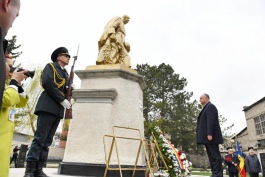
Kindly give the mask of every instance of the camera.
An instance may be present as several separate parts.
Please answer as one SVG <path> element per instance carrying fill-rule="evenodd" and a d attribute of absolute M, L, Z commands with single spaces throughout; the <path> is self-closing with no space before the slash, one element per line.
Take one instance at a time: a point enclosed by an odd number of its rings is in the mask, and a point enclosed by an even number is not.
<path fill-rule="evenodd" d="M 29 77 L 33 78 L 35 74 L 35 71 L 29 71 L 23 74 L 26 75 L 28 77 Z M 10 69 L 10 73 L 13 73 L 14 71 L 17 67 L 11 67 Z M 26 69 L 18 68 L 17 72 L 20 72 L 25 70 Z"/>

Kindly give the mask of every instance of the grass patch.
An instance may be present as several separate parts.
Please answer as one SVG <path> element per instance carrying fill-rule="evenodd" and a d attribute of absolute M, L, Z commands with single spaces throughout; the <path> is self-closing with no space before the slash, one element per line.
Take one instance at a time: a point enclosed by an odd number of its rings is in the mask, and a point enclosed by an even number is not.
<path fill-rule="evenodd" d="M 201 168 L 192 168 L 191 172 L 192 170 L 192 175 L 209 176 L 212 175 L 211 170 L 209 169 L 206 170 Z M 226 175 L 225 170 L 223 170 L 223 175 Z"/>
<path fill-rule="evenodd" d="M 211 174 L 211 172 L 203 171 L 193 171 L 192 169 L 192 175 L 197 175 L 206 176 L 210 176 Z"/>

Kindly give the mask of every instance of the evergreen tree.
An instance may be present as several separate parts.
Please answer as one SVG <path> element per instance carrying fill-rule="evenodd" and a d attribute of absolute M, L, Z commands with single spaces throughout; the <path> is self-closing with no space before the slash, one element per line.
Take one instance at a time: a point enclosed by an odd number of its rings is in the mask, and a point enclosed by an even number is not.
<path fill-rule="evenodd" d="M 144 91 L 144 96 L 143 102 L 144 108 L 143 112 L 145 120 L 145 129 L 148 128 L 148 124 L 149 124 L 155 120 L 163 119 L 161 125 L 161 129 L 165 132 L 172 135 L 172 143 L 177 147 L 182 146 L 183 150 L 188 150 L 188 148 L 196 146 L 195 136 L 196 130 L 196 119 L 198 115 L 199 111 L 199 106 L 197 101 L 189 101 L 194 93 L 185 91 L 185 87 L 187 86 L 187 82 L 186 78 L 180 77 L 179 74 L 176 74 L 171 66 L 163 63 L 158 66 L 151 66 L 147 64 L 137 65 L 136 68 L 137 72 L 144 77 L 147 87 Z M 149 132 L 145 132 L 146 135 Z"/>
<path fill-rule="evenodd" d="M 8 42 L 7 50 L 6 52 L 10 55 L 11 55 L 13 59 L 15 59 L 21 55 L 22 53 L 22 51 L 18 52 L 13 52 L 16 50 L 20 48 L 21 46 L 21 44 L 18 45 L 16 44 L 17 40 L 17 36 L 15 35 L 11 37 L 13 38 L 11 39 L 9 39 Z"/>

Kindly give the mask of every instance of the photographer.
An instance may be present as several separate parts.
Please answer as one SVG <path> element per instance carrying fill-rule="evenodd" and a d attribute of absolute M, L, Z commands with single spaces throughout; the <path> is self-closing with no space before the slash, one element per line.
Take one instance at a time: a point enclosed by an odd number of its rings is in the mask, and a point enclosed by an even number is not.
<path fill-rule="evenodd" d="M 10 161 L 10 166 L 13 161 L 14 161 L 15 167 L 17 166 L 17 163 L 18 151 L 21 149 L 17 147 L 19 146 L 15 146 L 15 148 L 13 150 L 13 155 Z"/>
<path fill-rule="evenodd" d="M 11 75 L 10 70 L 10 69 L 13 65 L 13 63 L 12 58 L 7 55 L 5 56 L 6 70 L 6 79 L 5 88 L 2 101 L 2 106 L 0 114 L 0 140 L 1 144 L 0 149 L 0 176 L 8 176 L 9 171 L 10 153 L 11 146 L 13 137 L 14 124 L 15 110 L 16 107 L 24 107 L 28 101 L 28 97 L 24 92 L 23 88 L 21 87 L 21 83 L 27 76 L 23 75 L 28 71 L 26 70 L 18 73 L 16 69 Z"/>
<path fill-rule="evenodd" d="M 7 40 L 4 39 L 17 16 L 18 16 L 20 9 L 20 0 L 0 0 L 0 40 L 1 38 L 0 45 L 0 100 L 2 100 L 4 91 L 5 89 L 5 61 L 4 56 L 7 44 Z M 1 112 L 2 103 L 1 101 L 0 104 L 0 110 Z"/>

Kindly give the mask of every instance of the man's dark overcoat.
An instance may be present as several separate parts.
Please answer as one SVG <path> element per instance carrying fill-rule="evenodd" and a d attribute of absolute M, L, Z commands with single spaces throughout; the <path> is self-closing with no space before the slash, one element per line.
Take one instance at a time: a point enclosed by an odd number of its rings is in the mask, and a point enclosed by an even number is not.
<path fill-rule="evenodd" d="M 44 91 L 42 92 L 35 109 L 35 114 L 37 115 L 41 112 L 46 112 L 52 114 L 61 118 L 63 118 L 64 114 L 64 107 L 59 103 L 61 102 L 65 99 L 65 95 L 67 91 L 66 87 L 68 84 L 68 75 L 67 71 L 60 66 L 57 62 L 53 62 L 53 63 L 48 63 L 45 67 L 42 73 L 41 82 L 44 89 Z M 62 85 L 59 89 L 56 83 L 61 83 L 63 79 L 59 79 L 61 78 L 65 79 L 65 83 L 66 84 Z M 51 65 L 52 64 L 58 73 L 59 77 L 55 74 L 53 68 Z"/>
<path fill-rule="evenodd" d="M 232 156 L 231 154 L 227 154 L 225 157 L 225 161 L 228 166 L 228 172 L 233 173 L 238 173 L 238 166 L 240 162 L 238 158 L 238 156 L 234 155 Z M 237 166 L 236 166 L 233 164 L 231 163 L 233 162 L 237 164 Z M 229 161 L 227 160 L 230 159 Z"/>
<path fill-rule="evenodd" d="M 203 108 L 199 115 L 197 122 L 197 130 L 196 134 L 197 138 L 197 144 L 222 144 L 223 142 L 223 140 L 220 126 L 218 116 L 218 111 L 214 104 L 213 104 L 210 102 L 208 102 Z M 208 135 L 212 135 L 212 141 L 209 141 L 207 137 Z"/>
<path fill-rule="evenodd" d="M 252 173 L 257 173 L 261 172 L 261 165 L 259 160 L 256 154 L 252 155 L 254 156 L 249 155 L 246 157 L 245 162 L 247 172 Z"/>

